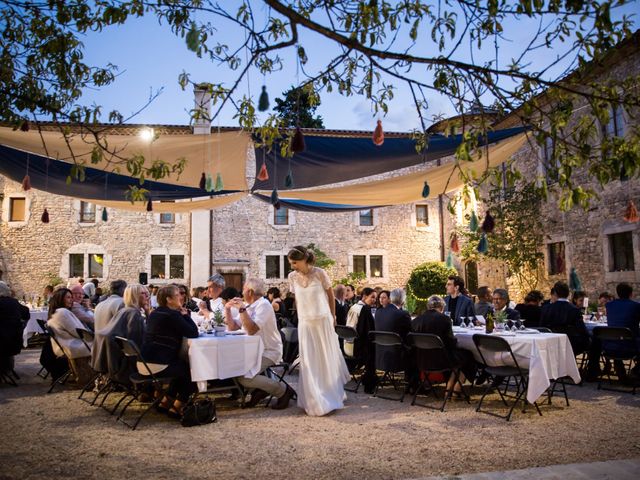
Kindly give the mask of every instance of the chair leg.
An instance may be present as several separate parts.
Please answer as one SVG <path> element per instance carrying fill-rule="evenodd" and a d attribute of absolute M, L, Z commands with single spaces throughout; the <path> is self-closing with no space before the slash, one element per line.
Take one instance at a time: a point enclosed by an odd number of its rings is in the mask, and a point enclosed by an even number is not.
<path fill-rule="evenodd" d="M 51 385 L 47 393 L 52 393 L 53 390 L 57 384 L 64 385 L 68 379 L 72 374 L 72 372 L 69 368 L 63 375 L 52 381 Z"/>

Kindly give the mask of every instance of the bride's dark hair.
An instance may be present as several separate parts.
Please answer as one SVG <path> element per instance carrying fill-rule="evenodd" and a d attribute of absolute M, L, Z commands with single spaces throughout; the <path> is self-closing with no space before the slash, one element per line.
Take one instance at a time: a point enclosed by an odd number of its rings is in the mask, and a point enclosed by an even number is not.
<path fill-rule="evenodd" d="M 299 261 L 305 261 L 309 264 L 315 264 L 315 257 L 314 253 L 310 250 L 303 246 L 295 246 L 288 252 L 287 256 L 289 259 Z"/>

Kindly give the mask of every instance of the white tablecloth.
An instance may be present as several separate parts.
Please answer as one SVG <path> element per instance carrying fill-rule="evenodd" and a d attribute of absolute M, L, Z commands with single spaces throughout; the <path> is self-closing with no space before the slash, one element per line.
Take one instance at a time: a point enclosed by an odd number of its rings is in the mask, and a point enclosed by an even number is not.
<path fill-rule="evenodd" d="M 529 379 L 526 397 L 530 404 L 537 400 L 551 384 L 550 380 L 568 376 L 572 378 L 575 383 L 579 383 L 581 379 L 572 348 L 567 336 L 563 334 L 536 333 L 538 334 L 516 334 L 512 336 L 501 335 L 510 345 L 520 367 L 529 369 Z M 484 331 L 470 330 L 460 331 L 455 328 L 454 333 L 458 341 L 458 347 L 471 351 L 477 361 L 482 361 L 471 336 L 476 333 L 484 333 Z M 505 362 L 510 359 L 504 357 Z"/>
<path fill-rule="evenodd" d="M 40 334 L 44 333 L 38 324 L 36 320 L 47 320 L 48 312 L 47 310 L 30 310 L 30 317 L 23 331 L 23 343 L 24 347 L 28 347 L 28 341 L 31 336 L 36 333 Z"/>
<path fill-rule="evenodd" d="M 199 391 L 205 391 L 207 387 L 207 380 L 224 379 L 241 376 L 249 378 L 253 377 L 259 373 L 264 349 L 263 342 L 259 336 L 237 335 L 227 335 L 223 337 L 216 337 L 212 335 L 204 335 L 197 338 L 188 340 L 188 354 L 190 365 L 192 381 L 197 382 Z"/>

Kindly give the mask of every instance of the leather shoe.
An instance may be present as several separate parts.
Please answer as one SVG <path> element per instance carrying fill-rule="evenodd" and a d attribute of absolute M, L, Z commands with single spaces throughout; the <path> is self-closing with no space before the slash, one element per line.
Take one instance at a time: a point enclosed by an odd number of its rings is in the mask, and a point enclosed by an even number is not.
<path fill-rule="evenodd" d="M 250 408 L 254 407 L 261 401 L 266 398 L 269 394 L 266 392 L 262 390 L 258 389 L 254 389 L 252 392 L 251 397 L 249 401 L 245 402 L 245 407 Z"/>
<path fill-rule="evenodd" d="M 295 393 L 293 389 L 287 386 L 286 390 L 283 396 L 279 398 L 278 398 L 277 402 L 272 408 L 276 410 L 280 410 L 285 409 L 289 406 L 289 402 L 294 395 Z"/>

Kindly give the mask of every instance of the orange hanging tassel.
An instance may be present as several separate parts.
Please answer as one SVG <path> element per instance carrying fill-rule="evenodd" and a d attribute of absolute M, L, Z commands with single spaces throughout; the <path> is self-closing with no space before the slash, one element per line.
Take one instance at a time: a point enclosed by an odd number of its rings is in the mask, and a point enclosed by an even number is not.
<path fill-rule="evenodd" d="M 451 243 L 450 248 L 452 252 L 456 253 L 456 254 L 460 252 L 460 248 L 457 233 L 454 232 L 451 239 Z"/>
<path fill-rule="evenodd" d="M 22 187 L 24 191 L 27 191 L 31 189 L 30 177 L 31 176 L 27 175 L 23 178 L 22 185 Z"/>
<path fill-rule="evenodd" d="M 259 172 L 257 176 L 257 179 L 261 181 L 266 181 L 270 178 L 269 177 L 267 169 L 266 164 L 263 160 L 263 162 Z"/>
<path fill-rule="evenodd" d="M 638 222 L 640 219 L 640 215 L 639 217 L 638 211 L 633 201 L 634 200 L 629 200 L 625 214 L 624 219 L 626 221 L 632 223 Z"/>
<path fill-rule="evenodd" d="M 373 143 L 377 146 L 381 146 L 384 142 L 384 134 L 381 120 L 377 120 L 377 125 L 374 131 L 373 136 Z"/>

